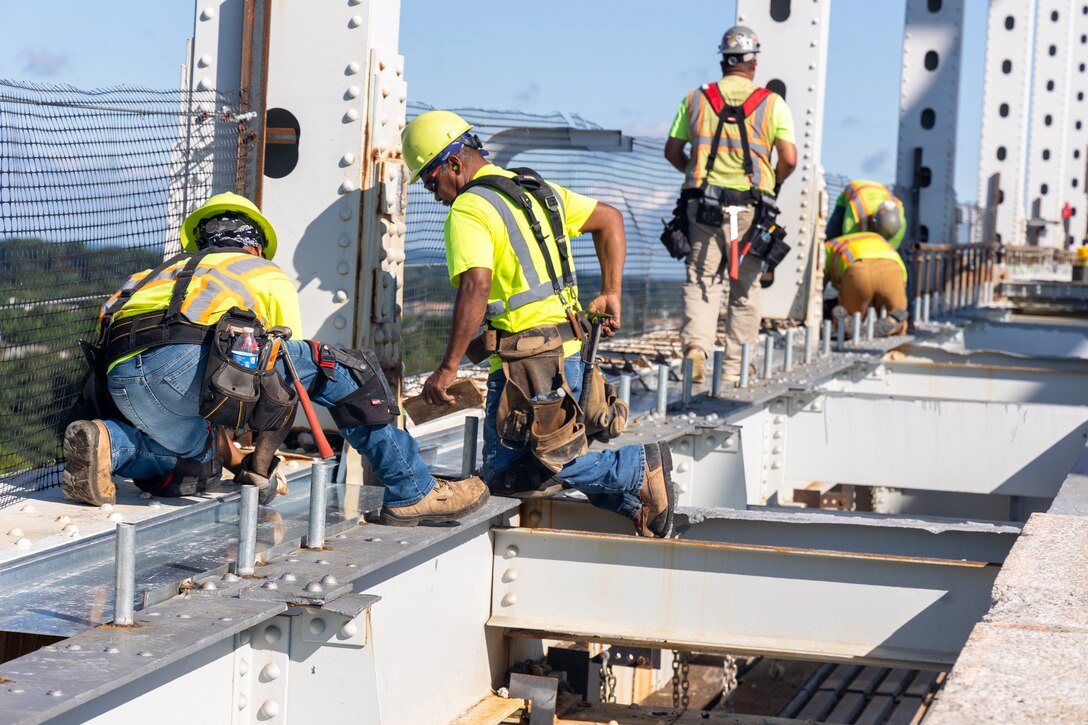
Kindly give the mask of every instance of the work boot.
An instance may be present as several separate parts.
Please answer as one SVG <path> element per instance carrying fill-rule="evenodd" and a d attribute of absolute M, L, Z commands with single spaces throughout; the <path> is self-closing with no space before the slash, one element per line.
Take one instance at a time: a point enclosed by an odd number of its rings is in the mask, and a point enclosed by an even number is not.
<path fill-rule="evenodd" d="M 253 454 L 248 454 L 242 461 L 242 467 L 239 473 L 235 475 L 234 482 L 241 485 L 253 485 L 257 487 L 259 505 L 269 505 L 276 496 L 279 488 L 276 473 L 282 460 L 279 456 L 273 457 L 270 471 L 267 476 L 263 476 L 250 469 Z"/>
<path fill-rule="evenodd" d="M 637 536 L 664 538 L 671 533 L 674 509 L 676 504 L 676 491 L 671 477 L 672 463 L 671 452 L 666 441 L 645 445 L 645 472 L 644 481 L 638 497 L 643 505 L 633 519 Z"/>
<path fill-rule="evenodd" d="M 886 337 L 903 333 L 904 324 L 903 321 L 897 318 L 894 313 L 877 320 L 874 327 L 874 335 L 877 337 Z"/>
<path fill-rule="evenodd" d="M 394 507 L 382 506 L 379 517 L 380 523 L 391 526 L 414 526 L 420 523 L 443 523 L 453 521 L 476 511 L 486 503 L 489 497 L 488 488 L 479 477 L 473 476 L 461 481 L 449 481 L 442 479 L 437 479 L 434 487 L 421 501 L 409 506 Z"/>
<path fill-rule="evenodd" d="M 685 354 L 685 359 L 693 359 L 692 372 L 692 382 L 698 384 L 704 383 L 706 375 L 706 354 L 701 349 L 693 347 L 688 349 Z"/>
<path fill-rule="evenodd" d="M 116 488 L 111 478 L 112 464 L 109 434 L 103 423 L 97 420 L 78 420 L 71 423 L 65 431 L 63 447 L 66 463 L 62 476 L 62 488 L 65 498 L 93 505 L 113 504 L 116 499 Z"/>

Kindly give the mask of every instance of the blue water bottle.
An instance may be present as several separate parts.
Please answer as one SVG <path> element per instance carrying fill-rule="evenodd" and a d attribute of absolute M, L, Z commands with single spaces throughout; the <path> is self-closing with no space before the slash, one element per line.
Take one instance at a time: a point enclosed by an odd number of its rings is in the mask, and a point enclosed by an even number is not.
<path fill-rule="evenodd" d="M 236 335 L 232 343 L 230 354 L 231 359 L 239 366 L 250 369 L 256 369 L 258 365 L 259 345 L 253 333 L 253 327 L 242 328 L 241 334 Z"/>

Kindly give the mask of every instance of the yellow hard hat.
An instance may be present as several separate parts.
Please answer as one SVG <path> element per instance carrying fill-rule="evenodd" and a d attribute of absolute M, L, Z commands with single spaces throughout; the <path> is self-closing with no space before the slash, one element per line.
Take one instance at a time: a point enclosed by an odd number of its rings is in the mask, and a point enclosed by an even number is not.
<path fill-rule="evenodd" d="M 423 113 L 412 120 L 403 130 L 401 136 L 403 155 L 411 173 L 409 184 L 417 181 L 422 170 L 448 147 L 473 127 L 458 115 L 449 111 L 436 110 Z"/>
<path fill-rule="evenodd" d="M 225 212 L 240 212 L 254 221 L 264 233 L 266 241 L 262 253 L 265 259 L 271 260 L 277 249 L 277 237 L 273 226 L 254 203 L 247 198 L 231 192 L 226 192 L 211 197 L 203 205 L 186 217 L 182 225 L 181 234 L 183 249 L 188 252 L 196 252 L 199 248 L 197 243 L 198 227 L 201 221 Z"/>

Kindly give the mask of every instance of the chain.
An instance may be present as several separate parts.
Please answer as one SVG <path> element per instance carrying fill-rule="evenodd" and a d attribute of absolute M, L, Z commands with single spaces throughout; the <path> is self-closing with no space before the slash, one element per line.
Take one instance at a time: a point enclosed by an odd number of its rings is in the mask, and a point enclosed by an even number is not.
<path fill-rule="evenodd" d="M 600 680 L 599 691 L 599 699 L 601 703 L 616 703 L 616 677 L 609 661 L 609 651 L 602 652 L 602 663 L 599 675 Z"/>
<path fill-rule="evenodd" d="M 676 650 L 672 650 L 672 669 L 673 673 L 672 678 L 672 704 L 673 708 L 680 708 L 680 677 L 679 673 L 680 663 L 680 653 Z"/>
<path fill-rule="evenodd" d="M 737 688 L 738 684 L 737 676 L 738 670 L 736 657 L 731 656 L 726 656 L 724 660 L 722 695 L 722 702 L 726 712 L 733 712 L 733 703 L 731 699 L 731 693 Z"/>

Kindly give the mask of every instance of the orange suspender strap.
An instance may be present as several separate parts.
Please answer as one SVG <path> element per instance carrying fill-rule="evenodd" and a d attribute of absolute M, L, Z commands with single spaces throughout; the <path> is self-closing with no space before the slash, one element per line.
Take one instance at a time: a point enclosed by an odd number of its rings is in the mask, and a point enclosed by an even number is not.
<path fill-rule="evenodd" d="M 833 281 L 837 282 L 841 281 L 841 276 L 836 274 L 835 256 L 837 255 L 842 257 L 846 263 L 843 270 L 855 261 L 856 257 L 849 245 L 849 240 L 842 236 L 838 241 L 832 244 L 832 265 Z"/>

